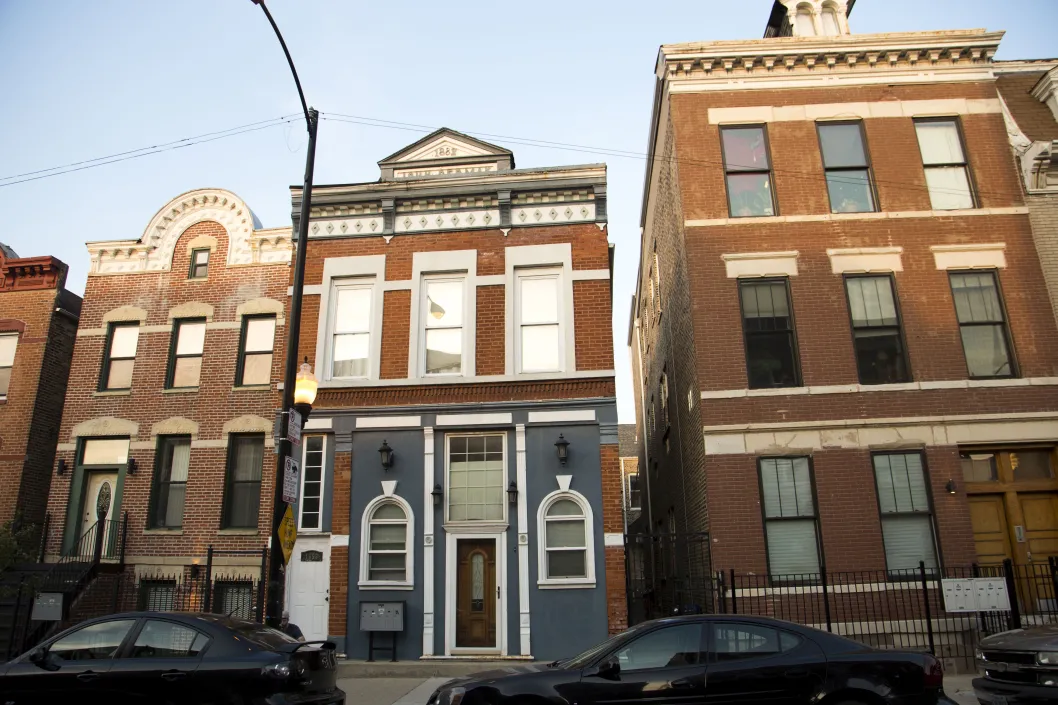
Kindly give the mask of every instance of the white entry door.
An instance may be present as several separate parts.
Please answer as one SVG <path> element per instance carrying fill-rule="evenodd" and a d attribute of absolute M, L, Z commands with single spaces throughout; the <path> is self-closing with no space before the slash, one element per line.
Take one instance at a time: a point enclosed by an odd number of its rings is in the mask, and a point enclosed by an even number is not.
<path fill-rule="evenodd" d="M 308 641 L 326 639 L 328 635 L 330 546 L 329 536 L 315 537 L 298 536 L 288 568 L 289 580 L 287 595 L 287 609 L 290 615 L 290 621 L 299 627 Z"/>
<path fill-rule="evenodd" d="M 85 537 L 96 523 L 103 507 L 106 509 L 106 519 L 111 520 L 115 519 L 113 513 L 118 474 L 114 472 L 90 472 L 88 476 L 82 515 L 81 537 Z M 93 546 L 81 547 L 91 552 Z"/>

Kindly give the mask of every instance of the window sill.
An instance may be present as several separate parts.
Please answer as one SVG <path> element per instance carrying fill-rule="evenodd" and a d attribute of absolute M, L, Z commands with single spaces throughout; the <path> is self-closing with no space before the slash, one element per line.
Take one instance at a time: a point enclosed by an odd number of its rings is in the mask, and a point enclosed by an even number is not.
<path fill-rule="evenodd" d="M 271 387 L 270 384 L 264 384 L 262 385 L 255 385 L 235 386 L 231 387 L 233 392 L 260 391 L 270 391 Z"/>
<path fill-rule="evenodd" d="M 154 528 L 150 529 L 144 529 L 142 534 L 147 535 L 182 536 L 184 533 L 182 528 L 175 528 L 171 529 L 163 528 Z"/>
<path fill-rule="evenodd" d="M 537 585 L 539 589 L 549 589 L 553 590 L 560 589 L 592 589 L 596 587 L 596 582 L 593 580 L 589 581 L 566 582 L 554 581 L 538 581 Z"/>
<path fill-rule="evenodd" d="M 125 389 L 121 390 L 114 390 L 96 391 L 92 392 L 92 397 L 124 396 L 131 395 L 131 389 Z"/>
<path fill-rule="evenodd" d="M 197 393 L 200 387 L 196 386 L 194 387 L 172 388 L 162 390 L 162 394 L 182 394 Z"/>
<path fill-rule="evenodd" d="M 255 536 L 259 535 L 259 531 L 257 529 L 243 528 L 228 528 L 226 529 L 219 529 L 217 533 L 218 536 Z"/>
<path fill-rule="evenodd" d="M 389 590 L 398 591 L 410 591 L 414 589 L 414 585 L 405 583 L 386 584 L 370 582 L 358 582 L 358 589 L 366 591 L 385 591 Z"/>

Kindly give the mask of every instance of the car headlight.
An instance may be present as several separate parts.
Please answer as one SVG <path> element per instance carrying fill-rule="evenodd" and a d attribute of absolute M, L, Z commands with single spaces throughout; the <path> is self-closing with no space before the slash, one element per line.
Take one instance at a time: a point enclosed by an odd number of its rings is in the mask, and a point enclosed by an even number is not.
<path fill-rule="evenodd" d="M 978 649 L 975 653 L 975 659 L 982 662 L 986 661 L 985 655 L 984 655 L 983 651 L 982 651 Z"/>
<path fill-rule="evenodd" d="M 1041 674 L 1039 681 L 1040 685 L 1054 687 L 1058 687 L 1058 676 L 1042 676 Z"/>
<path fill-rule="evenodd" d="M 1037 663 L 1041 665 L 1047 665 L 1058 666 L 1058 652 L 1052 651 L 1047 652 L 1041 652 L 1037 653 L 1036 658 Z"/>
<path fill-rule="evenodd" d="M 441 691 L 438 700 L 438 705 L 460 705 L 465 695 L 465 688 L 461 687 L 453 687 Z"/>

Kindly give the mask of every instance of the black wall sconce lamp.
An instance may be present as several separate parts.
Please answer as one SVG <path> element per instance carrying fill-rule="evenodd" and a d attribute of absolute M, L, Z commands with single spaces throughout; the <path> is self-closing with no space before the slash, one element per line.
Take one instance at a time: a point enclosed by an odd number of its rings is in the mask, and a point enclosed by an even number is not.
<path fill-rule="evenodd" d="M 508 487 L 507 491 L 509 503 L 513 505 L 517 503 L 519 491 L 516 482 L 513 480 L 511 480 Z"/>
<path fill-rule="evenodd" d="M 568 458 L 568 448 L 570 444 L 561 433 L 557 442 L 554 444 L 557 449 L 557 454 L 561 465 L 565 466 Z"/>
<path fill-rule="evenodd" d="M 132 475 L 136 474 L 137 468 L 137 461 L 133 458 L 129 457 L 127 461 L 127 474 Z"/>
<path fill-rule="evenodd" d="M 66 470 L 66 463 L 65 459 L 59 458 L 57 466 L 57 475 L 61 476 L 65 474 Z"/>
<path fill-rule="evenodd" d="M 378 450 L 380 454 L 381 463 L 384 470 L 388 470 L 393 465 L 395 452 L 393 450 L 384 439 L 382 444 Z"/>
<path fill-rule="evenodd" d="M 433 503 L 435 507 L 441 506 L 443 497 L 443 489 L 439 483 L 434 486 L 432 493 Z"/>
<path fill-rule="evenodd" d="M 191 579 L 194 580 L 198 578 L 200 569 L 199 565 L 197 563 L 193 563 L 190 567 L 189 574 Z"/>
<path fill-rule="evenodd" d="M 956 485 L 954 479 L 949 479 L 945 487 L 945 488 L 949 494 L 956 494 Z"/>

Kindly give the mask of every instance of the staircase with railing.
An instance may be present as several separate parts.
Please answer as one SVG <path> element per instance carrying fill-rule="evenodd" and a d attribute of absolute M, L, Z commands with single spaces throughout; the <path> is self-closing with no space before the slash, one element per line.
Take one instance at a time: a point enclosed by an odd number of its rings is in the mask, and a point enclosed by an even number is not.
<path fill-rule="evenodd" d="M 0 652 L 11 658 L 51 635 L 67 618 L 73 605 L 101 572 L 121 572 L 124 568 L 124 553 L 128 528 L 128 512 L 119 520 L 107 520 L 104 516 L 84 531 L 76 543 L 54 563 L 40 563 L 17 566 L 3 573 L 1 582 L 7 589 L 0 596 Z M 32 620 L 33 604 L 40 593 L 57 593 L 62 595 L 62 620 L 54 622 Z"/>

